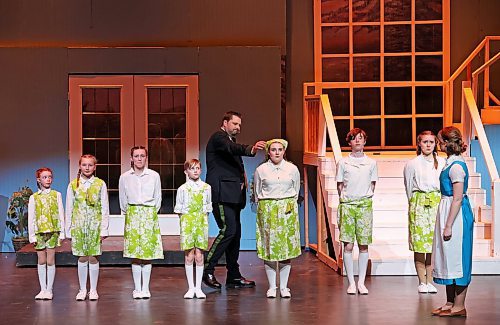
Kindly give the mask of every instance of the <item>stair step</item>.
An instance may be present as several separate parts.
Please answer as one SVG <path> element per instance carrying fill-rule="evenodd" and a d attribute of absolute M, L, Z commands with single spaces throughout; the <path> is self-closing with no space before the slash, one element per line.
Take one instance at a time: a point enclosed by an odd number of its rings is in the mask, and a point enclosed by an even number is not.
<path fill-rule="evenodd" d="M 478 208 L 477 220 L 481 222 L 490 223 L 492 223 L 492 210 L 491 206 L 485 205 L 480 205 Z"/>

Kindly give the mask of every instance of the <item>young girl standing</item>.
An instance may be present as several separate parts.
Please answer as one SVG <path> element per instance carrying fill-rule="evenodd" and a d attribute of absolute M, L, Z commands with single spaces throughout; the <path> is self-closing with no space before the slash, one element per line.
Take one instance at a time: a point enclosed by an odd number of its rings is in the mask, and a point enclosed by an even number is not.
<path fill-rule="evenodd" d="M 131 149 L 131 169 L 120 176 L 119 183 L 119 191 L 120 207 L 125 216 L 124 243 L 124 257 L 132 258 L 132 271 L 135 288 L 133 294 L 133 299 L 149 299 L 151 295 L 149 285 L 152 267 L 151 260 L 164 258 L 158 217 L 157 213 L 161 206 L 161 190 L 160 177 L 157 172 L 146 167 L 147 159 L 147 149 L 142 146 L 136 146 Z"/>
<path fill-rule="evenodd" d="M 36 176 L 38 191 L 30 196 L 28 207 L 28 230 L 30 243 L 35 243 L 35 248 L 37 252 L 38 262 L 38 276 L 41 289 L 40 293 L 34 297 L 38 300 L 52 300 L 53 296 L 52 292 L 55 275 L 55 247 L 60 245 L 60 240 L 65 238 L 64 229 L 64 212 L 61 193 L 51 189 L 51 185 L 53 180 L 53 173 L 51 169 L 46 167 L 36 170 Z"/>
<path fill-rule="evenodd" d="M 199 298 L 203 300 L 206 296 L 201 289 L 201 285 L 204 266 L 204 260 L 203 251 L 207 249 L 208 243 L 208 213 L 212 212 L 211 191 L 211 186 L 200 180 L 201 166 L 200 160 L 192 159 L 184 162 L 184 171 L 187 176 L 187 180 L 185 184 L 181 185 L 177 191 L 176 202 L 174 212 L 180 214 L 180 229 L 181 247 L 185 252 L 185 268 L 188 285 L 188 290 L 184 296 L 185 299 Z M 196 286 L 193 282 L 193 262 L 196 262 Z"/>
<path fill-rule="evenodd" d="M 77 178 L 70 182 L 67 189 L 66 204 L 66 231 L 69 238 L 72 238 L 72 251 L 74 256 L 79 256 L 78 263 L 78 274 L 80 289 L 76 297 L 76 301 L 82 301 L 86 299 L 87 293 L 87 275 L 90 274 L 90 283 L 89 300 L 98 300 L 97 286 L 99 271 L 99 263 L 97 256 L 101 255 L 101 241 L 108 236 L 109 207 L 107 189 L 106 185 L 104 181 L 94 176 L 97 161 L 94 155 L 82 155 L 79 161 L 79 168 Z"/>
<path fill-rule="evenodd" d="M 414 252 L 414 261 L 419 281 L 418 290 L 419 293 L 437 293 L 437 289 L 432 284 L 432 268 L 431 259 L 432 247 L 436 214 L 440 199 L 439 184 L 439 176 L 445 164 L 445 159 L 437 155 L 437 140 L 435 135 L 430 131 L 424 131 L 417 136 L 417 157 L 411 160 L 405 165 L 404 172 L 404 181 L 409 204 L 408 212 L 409 224 L 409 249 Z"/>
<path fill-rule="evenodd" d="M 338 162 L 336 179 L 337 183 L 337 188 L 340 199 L 338 210 L 338 223 L 340 230 L 340 239 L 344 244 L 344 249 L 343 260 L 348 279 L 349 285 L 346 293 L 351 294 L 356 294 L 356 286 L 354 281 L 353 260 L 352 253 L 355 241 L 357 241 L 359 249 L 358 265 L 359 275 L 357 290 L 363 295 L 368 294 L 368 290 L 364 284 L 369 257 L 368 252 L 368 246 L 372 241 L 373 210 L 372 205 L 372 198 L 378 177 L 376 161 L 370 158 L 364 154 L 363 150 L 367 140 L 367 136 L 364 130 L 357 128 L 353 128 L 347 135 L 346 140 L 351 147 L 351 152 L 348 157 L 344 157 Z"/>

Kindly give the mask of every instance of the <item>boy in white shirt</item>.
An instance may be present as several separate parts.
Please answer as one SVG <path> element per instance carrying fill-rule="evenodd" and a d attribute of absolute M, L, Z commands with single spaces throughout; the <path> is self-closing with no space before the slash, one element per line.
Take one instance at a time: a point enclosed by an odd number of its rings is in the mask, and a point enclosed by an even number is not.
<path fill-rule="evenodd" d="M 350 144 L 352 152 L 348 156 L 341 159 L 337 165 L 337 188 L 340 199 L 340 203 L 338 207 L 338 224 L 340 231 L 340 239 L 344 244 L 344 249 L 343 260 L 349 283 L 347 294 L 356 294 L 356 286 L 354 280 L 352 251 L 354 246 L 354 242 L 357 241 L 360 253 L 358 260 L 359 269 L 358 290 L 360 294 L 367 295 L 368 291 L 364 284 L 368 262 L 368 246 L 372 241 L 372 228 L 373 218 L 372 197 L 374 193 L 375 185 L 378 178 L 376 161 L 363 154 L 363 150 L 367 139 L 366 131 L 358 128 L 354 128 L 347 134 L 346 141 Z"/>

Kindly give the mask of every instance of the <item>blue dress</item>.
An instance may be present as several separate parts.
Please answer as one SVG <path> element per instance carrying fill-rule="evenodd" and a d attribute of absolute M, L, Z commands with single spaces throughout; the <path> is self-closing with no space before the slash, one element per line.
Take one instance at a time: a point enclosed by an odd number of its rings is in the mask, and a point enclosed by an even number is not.
<path fill-rule="evenodd" d="M 434 236 L 432 260 L 434 266 L 433 275 L 435 284 L 450 285 L 454 284 L 462 286 L 468 286 L 471 280 L 472 258 L 473 237 L 474 215 L 468 197 L 466 193 L 468 185 L 468 170 L 466 164 L 460 156 L 450 157 L 451 163 L 442 172 L 440 176 L 440 188 L 442 196 L 437 215 Z M 444 241 L 442 236 L 453 198 L 453 184 L 450 175 L 450 168 L 456 164 L 460 165 L 463 169 L 465 173 L 462 205 L 460 210 L 457 215 L 452 228 L 452 238 L 448 241 Z"/>

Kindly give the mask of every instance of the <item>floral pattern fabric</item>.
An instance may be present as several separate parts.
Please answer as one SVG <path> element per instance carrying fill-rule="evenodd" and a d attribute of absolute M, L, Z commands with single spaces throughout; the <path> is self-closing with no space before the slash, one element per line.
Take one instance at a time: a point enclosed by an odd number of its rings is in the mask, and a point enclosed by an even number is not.
<path fill-rule="evenodd" d="M 180 241 L 181 249 L 186 250 L 197 248 L 206 250 L 208 246 L 208 218 L 207 213 L 204 212 L 204 193 L 211 189 L 210 188 L 207 183 L 206 186 L 201 186 L 197 188 L 185 186 L 185 190 L 187 195 L 185 204 L 187 203 L 187 213 L 182 214 L 180 218 Z"/>
<path fill-rule="evenodd" d="M 156 208 L 152 206 L 136 205 L 128 205 L 125 217 L 124 244 L 124 257 L 146 260 L 159 259 L 163 259 L 163 249 L 159 223 Z"/>
<path fill-rule="evenodd" d="M 36 233 L 40 233 L 59 232 L 62 228 L 60 224 L 59 217 L 59 211 L 57 199 L 57 192 L 52 190 L 47 193 L 40 192 L 33 194 L 35 202 L 35 213 Z"/>
<path fill-rule="evenodd" d="M 102 215 L 101 190 L 104 182 L 95 176 L 93 183 L 86 189 L 82 186 L 77 187 L 77 183 L 76 179 L 71 182 L 70 186 L 72 187 L 74 199 L 71 220 L 72 251 L 74 256 L 94 256 L 101 255 L 101 229 Z"/>
<path fill-rule="evenodd" d="M 259 258 L 269 261 L 281 261 L 297 257 L 301 254 L 300 237 L 300 229 L 298 215 L 298 205 L 295 197 L 282 199 L 264 199 L 258 201 L 256 238 L 257 246 L 257 253 Z"/>
<path fill-rule="evenodd" d="M 341 201 L 338 207 L 338 213 L 340 232 L 340 241 L 344 242 L 353 243 L 357 241 L 358 245 L 368 245 L 372 243 L 373 213 L 372 202 L 372 198 L 363 198 L 363 199 L 347 201 Z"/>
<path fill-rule="evenodd" d="M 431 253 L 432 249 L 436 216 L 441 196 L 439 192 L 436 191 L 432 192 L 413 192 L 412 196 L 409 203 L 409 250 L 420 253 Z"/>
<path fill-rule="evenodd" d="M 35 249 L 38 250 L 42 250 L 47 248 L 52 249 L 56 247 L 61 246 L 59 236 L 60 236 L 59 232 L 51 232 L 47 233 L 39 233 L 35 235 L 36 240 Z"/>

